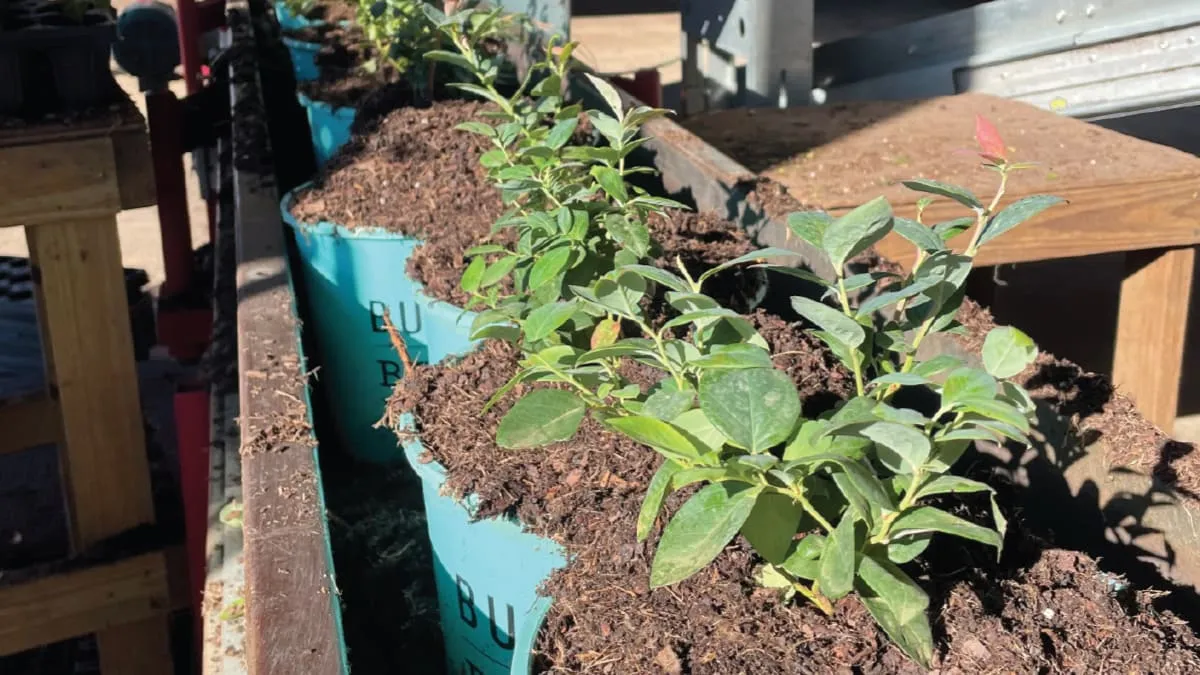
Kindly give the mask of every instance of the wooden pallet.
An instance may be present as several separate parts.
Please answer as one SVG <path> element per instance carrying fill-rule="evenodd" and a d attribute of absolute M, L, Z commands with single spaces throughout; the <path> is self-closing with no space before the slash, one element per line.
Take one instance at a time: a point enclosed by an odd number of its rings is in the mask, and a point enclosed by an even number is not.
<path fill-rule="evenodd" d="M 1017 102 L 981 95 L 967 94 L 921 101 L 860 102 L 782 110 L 730 110 L 688 118 L 686 126 L 725 153 L 786 186 L 792 196 L 809 206 L 840 214 L 879 195 L 887 196 L 900 216 L 915 217 L 917 194 L 898 185 L 901 180 L 922 176 L 962 185 L 989 197 L 995 189 L 995 175 L 979 168 L 972 141 L 976 113 L 986 115 L 998 128 L 1016 160 L 1038 162 L 1038 167 L 1014 175 L 1004 203 L 1032 194 L 1053 194 L 1070 200 L 1070 205 L 1052 209 L 983 248 L 977 260 L 983 266 L 1128 252 L 1126 277 L 1122 285 L 1113 377 L 1148 419 L 1169 432 L 1176 416 L 1195 248 L 1200 242 L 1200 159 L 1179 151 L 1143 141 Z M 878 245 L 879 252 L 901 264 L 912 262 L 912 245 L 893 233 Z M 970 214 L 953 202 L 942 198 L 925 210 L 925 222 L 934 223 Z"/>
<path fill-rule="evenodd" d="M 33 270 L 48 389 L 0 405 L 0 453 L 51 442 L 59 445 L 73 551 L 79 553 L 108 538 L 155 520 L 138 389 L 116 218 L 118 211 L 154 204 L 154 185 L 144 121 L 127 99 L 118 107 L 88 119 L 0 130 L 0 227 L 24 226 Z M 180 578 L 181 557 L 164 551 L 0 587 L 0 656 L 84 634 L 96 633 L 102 674 L 162 675 L 173 671 L 166 614 L 188 600 L 170 580 Z"/>

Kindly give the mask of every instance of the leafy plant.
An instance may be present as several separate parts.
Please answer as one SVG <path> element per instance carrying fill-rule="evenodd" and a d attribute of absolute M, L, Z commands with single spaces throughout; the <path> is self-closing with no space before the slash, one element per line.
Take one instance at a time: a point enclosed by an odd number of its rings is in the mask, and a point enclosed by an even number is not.
<path fill-rule="evenodd" d="M 428 5 L 428 0 L 360 0 L 356 10 L 356 23 L 361 28 L 365 40 L 371 45 L 373 56 L 362 65 L 369 72 L 377 71 L 386 64 L 405 76 L 413 84 L 425 82 L 419 72 L 424 52 L 440 46 L 440 34 L 425 16 L 423 8 Z"/>
<path fill-rule="evenodd" d="M 585 327 L 601 315 L 573 301 L 577 288 L 588 289 L 616 265 L 637 263 L 650 254 L 653 246 L 648 219 L 666 209 L 683 205 L 652 196 L 626 182 L 628 175 L 652 170 L 626 165 L 627 155 L 642 144 L 637 134 L 643 123 L 668 111 L 642 106 L 624 110 L 620 96 L 606 81 L 590 78 L 610 111 L 588 110 L 587 118 L 608 144 L 600 147 L 574 142 L 583 106 L 567 103 L 565 92 L 575 44 L 551 38 L 542 58 L 531 65 L 513 93 L 501 92 L 496 60 L 472 47 L 465 26 L 488 30 L 501 18 L 498 10 L 481 14 L 470 9 L 447 17 L 431 9 L 427 11 L 457 51 L 432 50 L 425 58 L 453 65 L 476 81 L 451 85 L 495 106 L 483 114 L 496 123 L 466 122 L 458 128 L 486 137 L 494 147 L 480 159 L 511 209 L 496 224 L 493 231 L 512 230 L 515 246 L 485 243 L 466 252 L 471 261 L 462 278 L 461 287 L 473 297 L 469 308 L 484 308 L 474 324 L 473 337 L 500 337 L 533 345 L 556 340 L 557 329 L 568 322 Z M 511 293 L 503 282 L 511 281 Z"/>
<path fill-rule="evenodd" d="M 793 298 L 793 306 L 854 375 L 857 396 L 816 419 L 803 419 L 797 385 L 772 365 L 772 355 L 746 319 L 722 307 L 701 292 L 703 281 L 721 268 L 787 252 L 768 249 L 729 262 L 697 279 L 638 264 L 617 266 L 589 289 L 574 287 L 575 303 L 605 318 L 593 327 L 587 349 L 553 337 L 557 328 L 577 313 L 570 306 L 549 312 L 544 322 L 523 325 L 530 350 L 518 374 L 494 396 L 489 406 L 521 382 L 551 382 L 559 388 L 535 388 L 511 407 L 498 428 L 497 444 L 511 448 L 534 447 L 571 437 L 587 413 L 662 455 L 664 461 L 649 486 L 637 524 L 638 539 L 646 539 L 669 493 L 700 486 L 666 525 L 653 561 L 650 583 L 654 588 L 680 582 L 707 566 L 739 532 L 766 561 L 759 581 L 790 596 L 800 594 L 828 613 L 837 600 L 854 593 L 891 638 L 913 659 L 928 667 L 932 654 L 927 595 L 900 566 L 922 554 L 937 532 L 1002 548 L 1006 520 L 992 501 L 993 526 L 979 525 L 928 503 L 929 498 L 962 493 L 994 493 L 988 485 L 949 473 L 972 441 L 1027 441 L 1034 402 L 1010 379 L 1033 361 L 1037 351 L 1031 339 L 1014 328 L 998 328 L 987 335 L 981 370 L 948 355 L 921 360 L 918 348 L 932 335 L 959 329 L 954 320 L 973 259 L 982 245 L 1061 200 L 1051 197 L 1028 197 L 999 210 L 1009 175 L 1023 166 L 1008 161 L 994 129 L 981 118 L 978 135 L 986 167 L 999 173 L 999 189 L 986 205 L 963 187 L 925 180 L 908 181 L 911 189 L 953 199 L 973 210 L 971 221 L 927 225 L 895 216 L 886 201 L 878 198 L 837 219 L 822 213 L 796 213 L 788 220 L 792 231 L 822 251 L 837 272 L 833 281 L 821 281 L 834 304 L 803 297 Z M 875 274 L 846 275 L 846 262 L 894 230 L 917 245 L 917 257 L 910 273 L 901 278 Z M 670 305 L 681 314 L 655 329 L 638 303 L 653 283 L 665 287 Z M 664 370 L 663 382 L 646 393 L 619 376 L 620 360 L 630 359 Z M 902 389 L 927 391 L 934 403 L 909 407 L 892 404 Z M 614 318 L 637 327 L 641 336 L 621 338 L 606 324 Z M 853 303 L 851 292 L 886 283 L 873 297 Z M 970 230 L 965 251 L 956 254 L 947 243 Z M 776 268 L 814 281 L 814 275 L 790 268 Z M 671 332 L 681 326 L 690 330 L 682 339 Z"/>

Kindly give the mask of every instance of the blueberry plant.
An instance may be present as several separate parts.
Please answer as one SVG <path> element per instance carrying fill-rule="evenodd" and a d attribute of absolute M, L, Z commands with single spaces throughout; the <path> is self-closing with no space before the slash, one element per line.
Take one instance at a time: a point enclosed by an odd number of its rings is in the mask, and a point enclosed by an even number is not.
<path fill-rule="evenodd" d="M 603 144 L 596 146 L 574 144 L 581 108 L 564 97 L 573 44 L 554 43 L 511 92 L 500 91 L 494 62 L 473 48 L 463 29 L 492 15 L 428 13 L 453 49 L 426 54 L 471 76 L 457 88 L 495 105 L 486 122 L 466 122 L 461 129 L 488 138 L 493 147 L 481 160 L 510 208 L 494 230 L 512 230 L 514 245 L 487 243 L 473 249 L 461 283 L 479 312 L 474 337 L 506 339 L 522 350 L 519 372 L 488 401 L 489 408 L 515 390 L 524 391 L 502 418 L 495 438 L 500 447 L 523 450 L 570 439 L 588 415 L 659 454 L 662 461 L 646 492 L 635 530 L 639 541 L 651 535 L 667 495 L 687 489 L 689 497 L 662 529 L 649 577 L 652 588 L 678 584 L 707 566 L 740 533 L 763 559 L 759 583 L 779 590 L 786 601 L 799 595 L 827 613 L 838 600 L 854 594 L 906 655 L 928 667 L 933 649 L 926 594 L 902 567 L 924 553 L 936 533 L 1002 548 L 1006 524 L 989 485 L 952 474 L 953 467 L 973 441 L 1027 443 L 1034 406 L 1025 390 L 1010 380 L 1033 362 L 1038 351 L 1030 338 L 1012 327 L 996 328 L 985 338 L 981 369 L 949 354 L 925 358 L 921 348 L 935 335 L 963 330 L 956 320 L 968 274 L 981 247 L 1062 200 L 1051 196 L 1030 196 L 1001 207 L 1009 177 L 1025 165 L 1012 162 L 996 130 L 980 117 L 975 128 L 984 168 L 996 173 L 999 187 L 987 201 L 961 186 L 925 179 L 906 181 L 906 187 L 924 194 L 915 220 L 899 217 L 881 197 L 836 218 L 818 211 L 791 214 L 788 229 L 820 252 L 835 272 L 832 279 L 762 261 L 794 253 L 780 249 L 761 249 L 693 276 L 679 260 L 665 268 L 646 263 L 653 249 L 651 217 L 678 204 L 648 195 L 631 184 L 627 155 L 641 144 L 639 126 L 666 111 L 626 106 L 608 83 L 590 79 L 608 109 L 586 111 Z M 805 419 L 796 383 L 772 364 L 776 356 L 751 322 L 705 293 L 705 284 L 725 268 L 752 264 L 803 277 L 825 288 L 821 298 L 793 297 L 792 306 L 854 377 L 855 395 L 817 418 Z M 848 273 L 848 262 L 893 231 L 915 245 L 915 258 L 907 274 Z M 991 524 L 974 523 L 931 503 L 931 498 L 967 493 L 992 494 Z M 963 205 L 969 216 L 941 223 L 925 223 L 924 208 L 937 197 Z M 621 375 L 628 360 L 661 371 L 660 382 L 646 390 Z M 646 298 L 660 293 L 673 315 L 650 317 Z"/>
<path fill-rule="evenodd" d="M 830 301 L 793 297 L 793 307 L 854 376 L 856 396 L 816 419 L 803 419 L 797 385 L 772 365 L 772 354 L 747 319 L 723 307 L 702 292 L 704 281 L 723 268 L 787 253 L 772 249 L 757 251 L 692 278 L 682 266 L 673 271 L 637 264 L 618 265 L 590 288 L 571 287 L 576 305 L 636 326 L 641 335 L 608 340 L 599 322 L 586 348 L 553 338 L 552 327 L 539 325 L 517 375 L 493 399 L 493 403 L 519 382 L 544 381 L 560 387 L 532 389 L 507 412 L 498 429 L 497 444 L 512 448 L 539 446 L 571 437 L 588 412 L 614 430 L 656 450 L 664 459 L 647 491 L 636 528 L 639 539 L 648 537 L 667 494 L 687 488 L 695 491 L 663 529 L 649 579 L 653 587 L 675 584 L 706 567 L 739 532 L 765 561 L 759 581 L 832 613 L 833 603 L 853 592 L 892 639 L 914 660 L 928 667 L 933 649 L 925 591 L 900 567 L 923 553 L 936 532 L 1002 548 L 1006 520 L 993 503 L 992 526 L 976 524 L 928 503 L 929 498 L 952 494 L 993 492 L 989 485 L 951 474 L 951 469 L 972 441 L 1027 441 L 1034 406 L 1024 389 L 1008 380 L 1026 368 L 1037 355 L 1034 343 L 1014 327 L 996 328 L 986 337 L 980 369 L 947 354 L 922 360 L 919 347 L 934 334 L 960 330 L 954 318 L 963 300 L 965 281 L 980 247 L 1061 200 L 1050 196 L 1027 197 L 999 209 L 1010 174 L 1024 166 L 1010 161 L 992 126 L 981 119 L 977 129 L 986 168 L 998 174 L 999 188 L 986 204 L 965 188 L 929 180 L 907 181 L 910 189 L 954 200 L 972 211 L 970 218 L 931 225 L 895 216 L 886 201 L 878 198 L 837 219 L 818 212 L 792 214 L 790 231 L 820 250 L 836 272 L 832 280 L 820 280 Z M 916 245 L 916 259 L 908 275 L 846 274 L 847 261 L 893 231 Z M 639 302 L 653 284 L 661 286 L 678 315 L 653 329 Z M 664 371 L 661 383 L 645 392 L 619 375 L 620 360 L 631 359 Z M 925 408 L 892 405 L 904 388 L 926 389 L 937 403 Z M 887 284 L 862 302 L 852 302 L 850 293 Z M 969 242 L 961 253 L 950 249 L 950 241 L 969 232 Z M 815 280 L 812 274 L 784 267 L 776 269 Z"/>
<path fill-rule="evenodd" d="M 650 195 L 626 182 L 627 176 L 651 170 L 626 164 L 628 155 L 643 143 L 637 136 L 642 124 L 668 111 L 642 106 L 625 109 L 616 90 L 599 78 L 590 78 L 609 110 L 586 110 L 586 118 L 604 141 L 600 146 L 576 140 L 583 109 L 579 103 L 567 104 L 565 93 L 575 44 L 551 38 L 541 59 L 531 64 L 513 92 L 501 91 L 497 58 L 474 47 L 466 28 L 487 29 L 503 15 L 497 11 L 464 10 L 449 16 L 429 8 L 427 12 L 456 51 L 437 50 L 426 53 L 426 59 L 449 64 L 470 76 L 471 81 L 451 85 L 492 105 L 482 120 L 462 123 L 461 130 L 485 136 L 493 147 L 480 160 L 510 209 L 495 223 L 494 232 L 509 231 L 515 244 L 484 243 L 466 252 L 471 261 L 459 283 L 473 299 L 467 309 L 482 309 L 475 321 L 473 337 L 499 337 L 531 346 L 580 338 L 558 331 L 565 325 L 588 327 L 605 312 L 574 300 L 619 265 L 640 263 L 653 249 L 649 220 L 679 203 Z"/>

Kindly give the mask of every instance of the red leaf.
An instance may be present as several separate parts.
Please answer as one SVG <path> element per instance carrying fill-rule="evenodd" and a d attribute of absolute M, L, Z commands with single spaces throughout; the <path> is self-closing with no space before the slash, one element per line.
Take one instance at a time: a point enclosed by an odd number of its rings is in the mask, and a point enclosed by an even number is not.
<path fill-rule="evenodd" d="M 984 157 L 1006 159 L 1006 149 L 1003 141 L 994 125 L 981 115 L 976 115 L 976 123 L 975 138 Z"/>

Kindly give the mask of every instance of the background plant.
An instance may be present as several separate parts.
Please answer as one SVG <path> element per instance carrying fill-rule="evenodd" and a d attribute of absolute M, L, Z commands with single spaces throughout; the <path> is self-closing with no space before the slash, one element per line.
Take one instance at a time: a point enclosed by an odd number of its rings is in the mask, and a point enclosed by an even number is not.
<path fill-rule="evenodd" d="M 628 155 L 643 143 L 638 133 L 643 123 L 668 111 L 642 106 L 625 109 L 617 92 L 603 80 L 588 76 L 609 110 L 588 110 L 586 116 L 606 143 L 601 146 L 575 142 L 582 105 L 566 102 L 574 45 L 551 38 L 540 59 L 531 63 L 514 92 L 502 92 L 496 60 L 472 46 L 466 27 L 487 30 L 504 16 L 497 10 L 484 13 L 468 10 L 447 17 L 432 9 L 428 12 L 457 51 L 435 50 L 426 58 L 449 64 L 471 75 L 475 81 L 451 85 L 495 106 L 483 114 L 495 123 L 469 121 L 459 128 L 486 137 L 494 147 L 480 159 L 511 209 L 496 223 L 492 231 L 513 230 L 515 245 L 483 244 L 465 252 L 471 260 L 460 285 L 473 298 L 468 308 L 484 308 L 474 324 L 473 337 L 495 337 L 536 344 L 557 335 L 556 330 L 568 322 L 584 328 L 606 314 L 571 301 L 577 288 L 588 288 L 616 265 L 639 262 L 652 252 L 649 218 L 681 203 L 649 195 L 625 182 L 628 175 L 654 170 L 626 165 Z M 531 338 L 523 329 L 528 324 L 534 328 Z M 503 285 L 511 280 L 511 292 Z"/>

